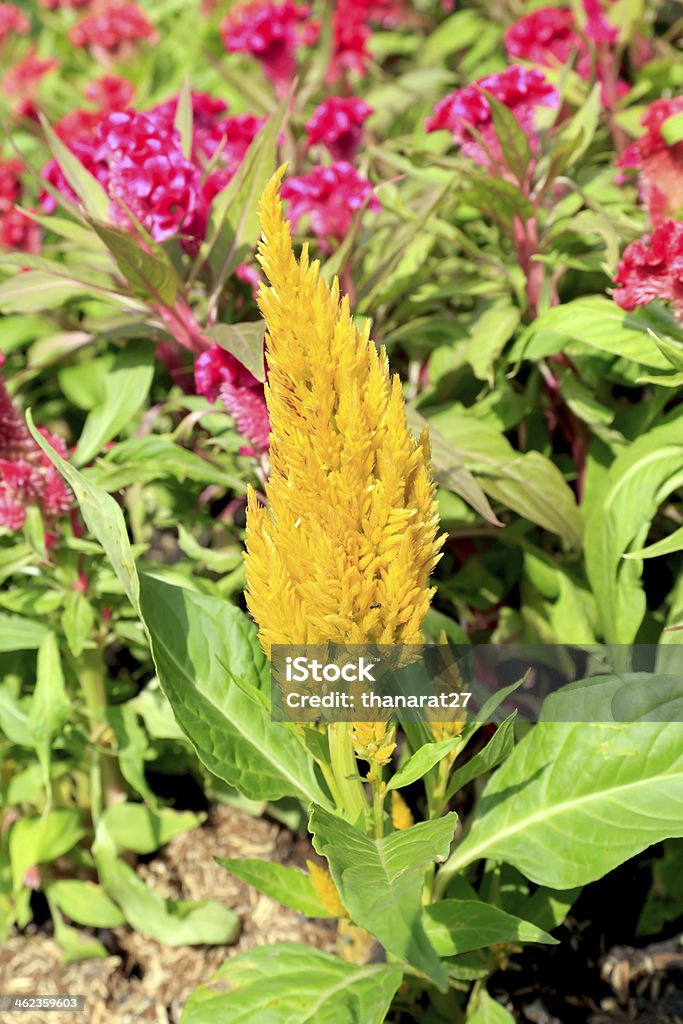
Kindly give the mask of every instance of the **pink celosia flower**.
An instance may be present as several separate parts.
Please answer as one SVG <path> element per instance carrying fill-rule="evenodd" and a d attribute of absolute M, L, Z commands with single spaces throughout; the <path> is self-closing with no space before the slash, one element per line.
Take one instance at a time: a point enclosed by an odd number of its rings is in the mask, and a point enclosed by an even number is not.
<path fill-rule="evenodd" d="M 352 71 L 364 76 L 370 53 L 367 46 L 372 33 L 366 22 L 366 11 L 360 9 L 350 0 L 342 0 L 335 6 L 332 20 L 333 50 L 326 76 L 327 82 L 335 82 L 345 77 L 348 72 Z"/>
<path fill-rule="evenodd" d="M 671 300 L 678 316 L 683 318 L 683 222 L 667 221 L 656 228 L 652 235 L 630 244 L 626 247 L 613 281 L 618 287 L 613 296 L 619 306 L 628 311 L 647 304 L 656 299 Z"/>
<path fill-rule="evenodd" d="M 588 77 L 591 69 L 591 58 L 585 43 L 578 34 L 573 13 L 569 8 L 545 7 L 533 11 L 523 16 L 506 30 L 503 43 L 510 58 L 518 58 L 546 66 L 556 64 L 567 65 L 573 56 L 575 70 L 583 77 Z"/>
<path fill-rule="evenodd" d="M 600 0 L 581 0 L 586 17 L 585 33 L 593 42 L 597 46 L 612 46 L 616 43 L 618 36 L 618 30 L 607 18 L 603 10 Z"/>
<path fill-rule="evenodd" d="M 219 165 L 207 175 L 203 188 L 204 197 L 208 203 L 229 184 L 242 162 L 251 143 L 263 126 L 265 119 L 249 114 L 242 114 L 225 118 L 220 123 L 220 130 L 222 135 Z"/>
<path fill-rule="evenodd" d="M 47 524 L 54 530 L 57 518 L 72 506 L 72 496 L 55 467 L 33 440 L 22 417 L 10 399 L 4 381 L 0 378 L 0 525 L 12 531 L 20 530 L 25 522 L 27 506 L 33 504 L 39 506 Z M 66 447 L 61 439 L 40 427 L 42 434 L 61 456 L 66 456 Z M 4 360 L 0 357 L 0 366 Z"/>
<path fill-rule="evenodd" d="M 183 155 L 179 132 L 163 127 L 150 115 L 124 111 L 110 114 L 100 125 L 97 132 L 98 147 L 94 155 L 96 160 L 108 164 L 108 192 L 122 202 L 150 233 L 156 241 L 163 241 L 182 231 L 189 231 L 189 226 L 201 212 L 202 200 L 199 169 Z M 122 205 L 115 201 L 109 211 L 114 223 L 127 226 L 129 218 Z"/>
<path fill-rule="evenodd" d="M 327 147 L 334 160 L 340 160 L 350 162 L 354 159 L 362 137 L 363 124 L 373 111 L 367 103 L 358 97 L 330 97 L 319 104 L 305 126 L 308 137 L 307 146 L 322 144 Z"/>
<path fill-rule="evenodd" d="M 0 161 L 0 247 L 34 253 L 40 251 L 41 239 L 41 231 L 38 224 L 15 206 L 21 200 L 23 188 L 21 180 L 22 166 L 18 160 Z"/>
<path fill-rule="evenodd" d="M 2 91 L 12 102 L 13 115 L 18 118 L 23 117 L 37 120 L 37 108 L 35 102 L 38 88 L 43 77 L 58 66 L 58 60 L 51 58 L 39 58 L 34 50 L 31 50 L 22 60 L 8 70 L 2 82 Z"/>
<path fill-rule="evenodd" d="M 30 23 L 27 17 L 14 5 L 10 3 L 0 3 L 0 46 L 5 40 L 5 39 L 13 34 L 27 34 L 30 28 Z"/>
<path fill-rule="evenodd" d="M 295 230 L 302 217 L 309 216 L 313 232 L 322 240 L 345 238 L 355 215 L 364 205 L 374 212 L 379 212 L 380 205 L 374 193 L 372 183 L 359 174 L 351 164 L 344 162 L 337 162 L 329 166 L 317 166 L 305 175 L 287 178 L 283 183 L 281 191 L 282 198 L 288 202 L 288 215 Z"/>
<path fill-rule="evenodd" d="M 279 3 L 256 0 L 232 9 L 222 22 L 221 33 L 225 47 L 229 52 L 250 54 L 261 62 L 265 73 L 272 82 L 280 95 L 284 93 L 295 73 L 297 47 L 306 41 L 299 30 L 300 24 L 308 19 L 309 9 L 306 5 L 299 6 L 291 0 L 283 0 Z"/>
<path fill-rule="evenodd" d="M 649 212 L 652 225 L 657 226 L 668 218 L 678 216 L 683 210 L 683 140 L 669 146 L 662 135 L 662 126 L 668 119 L 677 114 L 683 115 L 683 95 L 672 99 L 659 99 L 649 106 L 640 121 L 647 131 L 625 150 L 618 162 L 618 166 L 640 169 L 640 191 L 642 199 Z"/>
<path fill-rule="evenodd" d="M 211 349 L 199 356 L 195 364 L 195 381 L 197 393 L 203 395 L 213 402 L 220 396 L 227 410 L 234 420 L 242 436 L 253 445 L 254 454 L 263 454 L 268 448 L 270 428 L 263 386 L 236 358 L 218 345 L 214 345 Z M 243 449 L 244 454 L 253 452 Z"/>
<path fill-rule="evenodd" d="M 117 59 L 129 56 L 140 41 L 154 37 L 155 31 L 143 10 L 134 3 L 126 2 L 115 2 L 86 16 L 74 25 L 68 34 L 71 45 L 90 48 L 93 55 L 104 60 Z"/>
<path fill-rule="evenodd" d="M 89 83 L 84 92 L 85 98 L 92 103 L 101 111 L 111 112 L 124 109 L 132 103 L 134 96 L 134 87 L 129 81 L 117 75 L 108 73 Z"/>
<path fill-rule="evenodd" d="M 426 119 L 425 126 L 428 132 L 444 129 L 449 131 L 464 153 L 480 165 L 488 167 L 504 160 L 493 124 L 490 105 L 483 89 L 508 108 L 533 143 L 534 139 L 536 111 L 539 106 L 556 107 L 559 102 L 559 95 L 540 70 L 511 66 L 503 72 L 487 76 L 447 96 L 436 105 L 432 116 Z M 479 142 L 472 129 L 482 138 L 483 146 Z"/>
<path fill-rule="evenodd" d="M 4 213 L 11 209 L 20 199 L 22 194 L 22 186 L 21 179 L 22 165 L 18 159 L 13 158 L 8 160 L 0 160 L 0 212 Z"/>
<path fill-rule="evenodd" d="M 40 0 L 42 6 L 48 9 L 59 9 L 63 8 L 68 9 L 73 9 L 88 8 L 91 4 L 93 0 Z"/>
<path fill-rule="evenodd" d="M 228 108 L 225 102 L 206 93 L 192 92 L 191 99 L 193 122 L 193 139 L 192 156 L 195 162 L 206 163 L 212 158 L 223 140 L 226 133 L 223 127 L 224 116 Z M 176 95 L 148 112 L 157 122 L 172 131 L 180 98 Z"/>

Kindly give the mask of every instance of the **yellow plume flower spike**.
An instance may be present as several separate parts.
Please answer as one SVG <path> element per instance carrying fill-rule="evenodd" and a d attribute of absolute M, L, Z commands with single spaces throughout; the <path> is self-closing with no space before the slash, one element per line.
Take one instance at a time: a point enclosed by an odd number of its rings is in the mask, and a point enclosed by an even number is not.
<path fill-rule="evenodd" d="M 311 263 L 305 246 L 297 262 L 279 197 L 282 167 L 265 188 L 260 205 L 262 236 L 258 257 L 270 284 L 260 289 L 259 305 L 267 325 L 266 345 L 269 374 L 265 391 L 271 426 L 270 451 L 271 477 L 266 486 L 268 509 L 260 506 L 253 492 L 249 494 L 246 537 L 247 601 L 267 655 L 273 643 L 417 643 L 433 592 L 427 580 L 439 557 L 438 518 L 426 434 L 417 441 L 408 430 L 400 381 L 390 376 L 387 357 L 352 320 L 347 297 L 340 300 L 337 280 L 329 287 L 319 276 L 319 263 Z"/>
<path fill-rule="evenodd" d="M 404 799 L 396 789 L 391 792 L 391 818 L 393 826 L 397 830 L 408 830 L 414 823 L 414 819 L 411 811 Z"/>
<path fill-rule="evenodd" d="M 340 918 L 348 917 L 348 913 L 341 900 L 336 885 L 328 872 L 311 860 L 307 860 L 306 864 L 314 891 L 327 911 L 333 916 Z"/>

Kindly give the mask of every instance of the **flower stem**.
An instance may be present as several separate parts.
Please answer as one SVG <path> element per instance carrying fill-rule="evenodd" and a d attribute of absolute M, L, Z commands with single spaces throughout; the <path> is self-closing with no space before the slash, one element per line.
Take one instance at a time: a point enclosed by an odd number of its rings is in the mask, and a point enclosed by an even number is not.
<path fill-rule="evenodd" d="M 328 734 L 332 769 L 343 804 L 340 809 L 351 822 L 365 827 L 368 808 L 362 783 L 358 775 L 358 769 L 351 741 L 351 728 L 347 722 L 330 722 Z"/>

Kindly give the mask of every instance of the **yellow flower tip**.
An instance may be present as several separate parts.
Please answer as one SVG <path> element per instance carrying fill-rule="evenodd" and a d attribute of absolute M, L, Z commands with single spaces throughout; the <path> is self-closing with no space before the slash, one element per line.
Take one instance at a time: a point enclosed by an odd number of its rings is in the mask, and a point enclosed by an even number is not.
<path fill-rule="evenodd" d="M 313 861 L 307 859 L 306 864 L 314 891 L 325 908 L 332 916 L 340 918 L 348 917 L 348 913 L 341 900 L 336 885 L 328 872 Z"/>
<path fill-rule="evenodd" d="M 391 818 L 393 826 L 397 830 L 408 830 L 414 823 L 414 819 L 411 811 L 404 799 L 396 789 L 391 792 Z"/>

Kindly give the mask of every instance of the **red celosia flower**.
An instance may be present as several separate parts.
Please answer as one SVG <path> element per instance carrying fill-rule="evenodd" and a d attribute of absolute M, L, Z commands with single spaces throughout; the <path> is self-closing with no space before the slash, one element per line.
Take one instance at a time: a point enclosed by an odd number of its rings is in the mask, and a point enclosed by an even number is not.
<path fill-rule="evenodd" d="M 13 34 L 27 34 L 30 28 L 30 22 L 26 17 L 17 7 L 10 3 L 0 3 L 0 46 L 7 37 Z"/>
<path fill-rule="evenodd" d="M 224 118 L 219 125 L 222 142 L 219 165 L 207 175 L 203 188 L 204 197 L 208 203 L 229 184 L 242 162 L 251 143 L 263 126 L 265 119 L 249 114 L 242 114 Z"/>
<path fill-rule="evenodd" d="M 92 103 L 101 111 L 111 112 L 124 109 L 130 105 L 134 97 L 134 87 L 129 81 L 117 75 L 111 74 L 106 74 L 88 84 L 84 92 L 85 98 Z"/>
<path fill-rule="evenodd" d="M 100 125 L 97 132 L 98 147 L 94 155 L 96 160 L 108 164 L 108 192 L 119 199 L 143 225 L 156 241 L 162 241 L 184 230 L 190 232 L 189 226 L 201 212 L 202 200 L 199 169 L 183 155 L 179 133 L 161 125 L 150 115 L 124 111 L 110 114 Z M 124 226 L 128 225 L 128 216 L 122 205 L 115 201 L 110 208 L 111 220 Z"/>
<path fill-rule="evenodd" d="M 34 504 L 39 506 L 47 522 L 54 529 L 57 518 L 72 506 L 72 496 L 55 467 L 32 439 L 22 417 L 11 401 L 4 382 L 0 378 L 0 525 L 14 531 L 21 529 L 25 521 L 27 505 Z M 65 457 L 66 447 L 61 439 L 40 428 L 42 434 L 61 456 Z M 0 366 L 4 360 L 0 357 Z"/>
<path fill-rule="evenodd" d="M 59 9 L 63 8 L 68 9 L 73 9 L 86 8 L 90 6 L 93 0 L 40 0 L 42 6 L 48 9 Z"/>
<path fill-rule="evenodd" d="M 337 162 L 329 166 L 317 166 L 305 175 L 285 179 L 281 191 L 282 198 L 288 202 L 288 216 L 295 230 L 302 217 L 309 215 L 312 229 L 318 238 L 325 240 L 330 238 L 341 239 L 347 234 L 356 213 L 365 205 L 374 212 L 379 212 L 380 206 L 370 181 L 360 175 L 352 165 L 345 162 Z"/>
<path fill-rule="evenodd" d="M 4 213 L 11 209 L 20 199 L 22 194 L 22 187 L 21 178 L 22 166 L 19 160 L 14 159 L 0 161 L 0 213 Z"/>
<path fill-rule="evenodd" d="M 618 36 L 618 30 L 605 16 L 600 0 L 582 0 L 584 10 L 586 17 L 585 34 L 598 46 L 612 46 L 616 43 Z"/>
<path fill-rule="evenodd" d="M 614 293 L 614 299 L 620 307 L 628 311 L 647 304 L 656 299 L 671 300 L 679 317 L 683 317 L 683 222 L 667 221 L 656 228 L 650 237 L 646 237 L 627 246 L 615 274 L 614 283 L 619 286 Z"/>
<path fill-rule="evenodd" d="M 21 61 L 8 70 L 2 82 L 2 90 L 6 96 L 12 100 L 13 113 L 17 117 L 24 117 L 37 119 L 37 109 L 35 103 L 35 99 L 39 85 L 43 77 L 59 65 L 56 59 L 38 57 L 35 50 L 31 50 Z"/>
<path fill-rule="evenodd" d="M 21 165 L 17 159 L 0 161 L 0 247 L 34 253 L 40 251 L 41 233 L 40 226 L 15 206 L 22 198 Z"/>
<path fill-rule="evenodd" d="M 444 129 L 451 131 L 454 140 L 465 154 L 486 168 L 503 160 L 502 153 L 493 125 L 489 102 L 483 90 L 489 93 L 511 111 L 522 128 L 534 142 L 535 117 L 538 106 L 557 107 L 559 100 L 557 90 L 550 84 L 540 70 L 511 66 L 503 72 L 487 76 L 447 96 L 436 105 L 432 116 L 426 119 L 425 126 L 428 132 Z M 482 138 L 482 146 L 471 128 Z"/>
<path fill-rule="evenodd" d="M 206 93 L 193 92 L 191 96 L 193 131 L 192 159 L 196 162 L 203 165 L 211 159 L 225 138 L 224 116 L 228 108 L 225 102 Z M 179 99 L 177 95 L 147 112 L 158 122 L 168 130 L 173 130 Z"/>
<path fill-rule="evenodd" d="M 226 408 L 235 421 L 240 432 L 253 446 L 255 454 L 263 454 L 268 448 L 270 427 L 263 386 L 236 358 L 218 345 L 214 345 L 211 349 L 199 356 L 195 364 L 195 381 L 197 393 L 203 395 L 213 402 L 220 396 Z"/>
<path fill-rule="evenodd" d="M 137 42 L 154 37 L 154 29 L 143 10 L 134 3 L 124 2 L 116 2 L 88 15 L 75 24 L 69 32 L 69 39 L 73 46 L 88 47 L 95 56 L 105 59 L 115 59 L 130 55 Z"/>
<path fill-rule="evenodd" d="M 649 106 L 642 118 L 641 123 L 646 129 L 645 133 L 625 150 L 618 162 L 618 166 L 640 169 L 640 190 L 643 201 L 649 212 L 652 225 L 657 226 L 668 218 L 678 216 L 683 210 L 683 140 L 669 146 L 662 135 L 662 125 L 672 116 L 683 113 L 683 95 L 672 99 L 659 99 Z"/>
<path fill-rule="evenodd" d="M 334 159 L 351 162 L 355 156 L 361 140 L 363 124 L 373 111 L 365 101 L 356 97 L 331 97 L 320 103 L 305 126 L 308 137 L 307 146 L 311 146 L 320 143 L 326 146 Z"/>
<path fill-rule="evenodd" d="M 588 77 L 591 69 L 591 60 L 586 45 L 577 32 L 575 19 L 572 10 L 554 7 L 547 7 L 535 10 L 523 16 L 506 30 L 504 37 L 505 48 L 510 58 L 518 58 L 546 66 L 558 63 L 565 66 L 573 56 L 575 70 L 583 77 Z"/>
<path fill-rule="evenodd" d="M 366 22 L 366 10 L 359 10 L 358 5 L 349 0 L 343 0 L 335 6 L 332 20 L 333 50 L 326 76 L 328 82 L 336 82 L 345 76 L 347 72 L 352 71 L 364 76 L 370 54 L 367 44 L 371 36 L 371 32 Z"/>
<path fill-rule="evenodd" d="M 291 0 L 284 0 L 280 4 L 266 0 L 255 0 L 255 2 L 241 5 L 230 11 L 222 23 L 221 30 L 224 45 L 230 53 L 248 53 L 261 61 L 265 73 L 273 83 L 278 93 L 283 94 L 294 75 L 296 67 L 296 47 L 305 41 L 299 31 L 299 24 L 308 18 L 309 8 L 304 5 L 299 6 Z"/>

